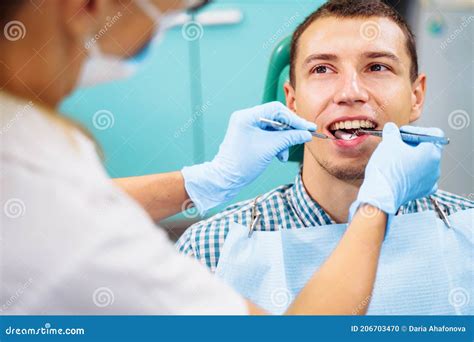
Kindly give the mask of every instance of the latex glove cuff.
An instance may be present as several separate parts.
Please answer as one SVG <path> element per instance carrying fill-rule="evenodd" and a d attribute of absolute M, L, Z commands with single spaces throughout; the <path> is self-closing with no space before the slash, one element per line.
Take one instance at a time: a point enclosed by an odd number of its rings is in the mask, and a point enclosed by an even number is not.
<path fill-rule="evenodd" d="M 366 174 L 366 179 L 370 179 L 370 183 L 364 182 L 359 191 L 356 201 L 350 206 L 349 213 L 349 223 L 351 222 L 358 208 L 363 204 L 368 204 L 383 211 L 388 215 L 387 226 L 387 231 L 390 225 L 391 219 L 397 212 L 400 206 L 397 202 L 395 193 L 397 192 L 393 188 L 393 184 L 389 183 L 384 175 L 383 176 L 377 168 L 372 171 L 366 169 L 366 172 L 370 172 L 370 174 Z M 376 213 L 372 210 L 368 210 L 363 212 L 364 215 L 368 217 L 372 216 Z"/>
<path fill-rule="evenodd" d="M 206 162 L 206 163 L 185 167 L 181 171 L 184 178 L 185 188 L 190 198 L 193 202 L 200 215 L 204 215 L 208 210 L 212 208 L 228 201 L 235 197 L 239 191 L 240 187 L 238 185 L 238 178 L 236 175 L 236 179 L 229 179 L 223 176 L 224 173 L 220 171 L 213 162 Z"/>

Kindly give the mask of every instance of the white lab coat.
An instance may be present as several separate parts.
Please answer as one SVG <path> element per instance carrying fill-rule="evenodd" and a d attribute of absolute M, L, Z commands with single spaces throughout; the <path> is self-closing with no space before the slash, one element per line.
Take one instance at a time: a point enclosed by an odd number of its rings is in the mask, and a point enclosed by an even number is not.
<path fill-rule="evenodd" d="M 91 141 L 78 131 L 66 129 L 45 114 L 45 110 L 0 92 L 1 137 L 1 271 L 0 311 L 5 314 L 247 314 L 246 303 L 239 295 L 212 275 L 206 268 L 193 259 L 178 254 L 163 230 L 156 227 L 143 209 L 113 184 L 106 173 Z"/>

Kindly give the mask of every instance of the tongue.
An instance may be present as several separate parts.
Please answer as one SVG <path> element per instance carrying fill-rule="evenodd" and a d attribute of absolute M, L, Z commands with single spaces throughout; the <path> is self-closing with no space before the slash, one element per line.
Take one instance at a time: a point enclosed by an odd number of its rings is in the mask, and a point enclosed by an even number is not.
<path fill-rule="evenodd" d="M 358 136 L 352 132 L 345 131 L 341 130 L 336 130 L 334 134 L 334 136 L 338 139 L 347 140 L 351 140 L 356 138 Z"/>

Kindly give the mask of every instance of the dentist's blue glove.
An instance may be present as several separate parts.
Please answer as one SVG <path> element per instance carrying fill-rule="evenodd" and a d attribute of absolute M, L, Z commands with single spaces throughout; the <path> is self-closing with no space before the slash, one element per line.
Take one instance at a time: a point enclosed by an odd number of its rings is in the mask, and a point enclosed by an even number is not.
<path fill-rule="evenodd" d="M 312 136 L 309 131 L 316 131 L 316 125 L 299 117 L 278 101 L 235 112 L 231 116 L 227 132 L 218 153 L 212 161 L 201 164 L 183 168 L 182 172 L 185 182 L 185 187 L 187 192 L 200 214 L 204 214 L 209 209 L 230 200 L 245 186 L 249 184 L 263 172 L 276 156 L 279 160 L 284 162 L 288 160 L 288 150 L 291 146 L 305 143 L 312 140 Z M 280 131 L 260 122 L 260 117 L 288 124 L 297 129 L 292 130 Z"/>
<path fill-rule="evenodd" d="M 433 135 L 443 137 L 444 133 L 439 128 L 425 128 L 410 126 L 404 126 L 399 129 L 394 123 L 387 123 L 383 130 L 383 139 L 372 155 L 365 170 L 365 179 L 359 191 L 356 201 L 351 205 L 349 215 L 349 223 L 360 205 L 366 203 L 378 208 L 389 215 L 389 221 L 402 205 L 412 200 L 430 195 L 437 190 L 437 181 L 440 175 L 440 166 L 442 150 L 442 145 L 430 143 L 421 143 L 416 146 L 407 144 L 401 140 L 400 131 L 412 133 Z"/>

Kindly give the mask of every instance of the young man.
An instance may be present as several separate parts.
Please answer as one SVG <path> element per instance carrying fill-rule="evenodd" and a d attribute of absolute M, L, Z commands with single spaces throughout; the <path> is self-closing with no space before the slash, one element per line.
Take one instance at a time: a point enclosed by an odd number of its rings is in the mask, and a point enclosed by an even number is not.
<path fill-rule="evenodd" d="M 247 225 L 253 221 L 252 210 L 254 206 L 259 214 L 254 230 L 292 229 L 346 222 L 350 205 L 356 198 L 364 177 L 364 171 L 368 161 L 381 139 L 369 136 L 351 136 L 351 129 L 365 127 L 380 129 L 388 122 L 395 122 L 399 127 L 413 122 L 420 117 L 424 103 L 426 76 L 418 73 L 417 54 L 413 35 L 407 24 L 395 10 L 380 1 L 362 1 L 341 0 L 328 2 L 311 15 L 298 27 L 293 36 L 291 51 L 290 80 L 285 86 L 287 106 L 307 120 L 314 121 L 322 132 L 328 135 L 348 139 L 334 141 L 317 139 L 305 144 L 304 161 L 301 172 L 296 178 L 294 184 L 281 186 L 256 198 L 233 205 L 214 217 L 191 226 L 178 241 L 177 246 L 181 252 L 195 257 L 214 271 L 219 260 L 219 256 L 232 221 Z M 434 195 L 406 203 L 398 211 L 398 215 L 434 209 L 432 199 L 436 201 L 446 214 L 474 207 L 474 202 L 444 191 L 437 191 Z"/>

